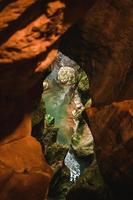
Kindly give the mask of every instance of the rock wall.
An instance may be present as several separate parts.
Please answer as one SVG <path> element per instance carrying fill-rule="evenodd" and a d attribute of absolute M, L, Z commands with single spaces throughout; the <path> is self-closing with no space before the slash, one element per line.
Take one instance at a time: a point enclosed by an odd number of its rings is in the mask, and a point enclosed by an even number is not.
<path fill-rule="evenodd" d="M 0 3 L 0 63 L 0 109 L 1 113 L 0 118 L 0 172 L 2 178 L 0 184 L 0 189 L 3 200 L 9 199 L 6 195 L 9 190 L 10 199 L 15 199 L 13 195 L 20 177 L 22 185 L 21 190 L 17 187 L 18 191 L 16 195 L 26 192 L 24 177 L 28 174 L 32 173 L 31 169 L 34 165 L 32 159 L 28 165 L 29 156 L 25 155 L 28 149 L 33 153 L 32 144 L 37 145 L 30 135 L 31 131 L 30 119 L 25 118 L 33 109 L 35 103 L 39 100 L 42 89 L 42 73 L 55 58 L 61 37 L 67 29 L 83 15 L 87 11 L 86 17 L 72 29 L 62 41 L 62 49 L 68 54 L 78 60 L 88 73 L 91 83 L 90 93 L 93 100 L 93 108 L 87 109 L 87 113 L 90 120 L 90 124 L 95 143 L 95 149 L 99 165 L 102 173 L 106 180 L 113 185 L 116 191 L 123 187 L 120 192 L 122 195 L 127 188 L 130 193 L 133 182 L 133 174 L 132 170 L 133 164 L 133 151 L 132 147 L 133 143 L 133 86 L 132 82 L 133 76 L 133 62 L 132 58 L 133 52 L 133 11 L 133 4 L 132 0 L 97 0 L 90 11 L 89 9 L 94 1 L 69 0 L 44 1 L 42 0 L 13 0 L 9 1 L 1 0 Z M 43 192 L 46 193 L 47 188 L 51 175 L 50 169 L 45 165 L 41 164 L 41 177 L 39 179 L 33 176 L 29 176 L 34 182 L 34 186 L 43 183 L 44 188 Z M 16 169 L 11 162 L 7 162 L 9 151 L 14 161 L 21 156 L 25 167 L 20 166 Z M 40 158 L 37 162 L 46 163 L 40 154 L 41 150 L 39 146 L 37 147 Z M 30 187 L 28 192 L 34 191 L 30 181 L 25 183 Z M 19 151 L 15 152 L 13 146 L 17 148 L 17 141 L 21 147 Z M 22 149 L 27 144 L 26 152 Z M 11 179 L 14 185 L 10 189 L 11 183 Z M 30 125 L 25 129 L 25 123 Z M 38 163 L 37 169 L 40 169 L 40 164 Z M 18 174 L 22 171 L 21 178 Z M 39 195 L 38 199 L 43 198 Z M 11 146 L 7 147 L 9 142 Z M 16 182 L 16 173 L 18 177 Z M 31 164 L 31 168 L 27 167 Z"/>
<path fill-rule="evenodd" d="M 41 0 L 0 0 L 0 80 L 0 158 L 0 199 L 4 200 L 27 199 L 31 198 L 37 200 L 44 199 L 47 193 L 49 184 L 52 174 L 51 170 L 44 160 L 39 143 L 31 137 L 31 118 L 30 114 L 34 107 L 40 99 L 42 90 L 42 84 L 43 72 L 54 59 L 56 55 L 61 35 L 84 14 L 92 1 L 85 0 L 84 3 L 80 0 L 51 0 L 47 1 Z"/>
<path fill-rule="evenodd" d="M 90 60 L 89 65 L 86 66 L 90 77 L 91 86 L 90 91 L 93 101 L 94 108 L 88 109 L 87 112 L 90 122 L 91 129 L 95 140 L 95 148 L 99 165 L 102 173 L 106 179 L 112 186 L 117 194 L 121 195 L 121 199 L 132 199 L 133 173 L 132 169 L 133 167 L 133 114 L 133 51 L 133 11 L 133 1 L 129 0 L 123 0 L 117 1 L 109 0 L 107 1 L 103 0 L 97 2 L 88 14 L 81 29 L 83 31 L 82 36 L 92 50 L 89 54 Z"/>
<path fill-rule="evenodd" d="M 109 0 L 105 1 L 103 0 L 97 2 L 86 18 L 82 27 L 83 32 L 83 36 L 82 36 L 92 50 L 90 53 L 91 61 L 91 66 L 89 66 L 91 73 L 91 91 L 93 98 L 94 105 L 103 105 L 112 103 L 114 101 L 118 101 L 128 99 L 132 99 L 133 96 L 131 92 L 133 89 L 131 82 L 133 74 L 132 71 L 132 66 L 133 45 L 132 41 L 133 35 L 133 26 L 132 28 L 133 20 L 133 11 L 132 13 L 133 6 L 133 2 L 129 0 L 124 1 L 124 0 L 117 1 Z"/>
<path fill-rule="evenodd" d="M 102 173 L 104 177 L 113 187 L 116 193 L 118 192 L 125 199 L 129 197 L 129 199 L 133 197 L 132 191 L 133 181 L 133 174 L 132 170 L 133 166 L 133 119 L 133 47 L 133 0 L 121 0 L 117 1 L 111 0 L 98 0 L 87 13 L 86 17 L 82 20 L 65 35 L 62 41 L 61 47 L 60 47 L 63 52 L 77 61 L 86 71 L 90 80 L 90 93 L 93 103 L 93 107 L 86 110 L 88 116 L 91 129 L 95 142 L 95 150 L 97 155 L 97 159 Z"/>

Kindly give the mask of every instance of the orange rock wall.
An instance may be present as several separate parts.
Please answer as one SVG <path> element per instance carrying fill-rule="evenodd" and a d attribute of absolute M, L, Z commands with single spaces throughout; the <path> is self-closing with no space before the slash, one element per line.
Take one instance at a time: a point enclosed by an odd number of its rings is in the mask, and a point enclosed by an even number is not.
<path fill-rule="evenodd" d="M 87 113 L 90 120 L 90 125 L 95 141 L 95 148 L 98 161 L 101 171 L 107 181 L 113 185 L 115 189 L 119 191 L 123 196 L 124 191 L 127 195 L 124 199 L 130 196 L 130 191 L 132 194 L 133 178 L 133 125 L 133 41 L 133 0 L 122 0 L 118 1 L 108 0 L 101 0 L 96 3 L 88 13 L 84 21 L 82 28 L 82 35 L 88 46 L 94 47 L 89 56 L 90 61 L 86 68 L 90 77 L 91 86 L 90 89 L 91 96 L 93 100 L 93 108 L 87 110 Z"/>
<path fill-rule="evenodd" d="M 83 0 L 51 0 L 47 1 L 41 0 L 1 0 L 0 3 L 0 199 L 3 200 L 29 200 L 30 198 L 34 200 L 44 200 L 47 193 L 49 184 L 52 174 L 50 167 L 46 163 L 39 143 L 31 137 L 31 118 L 30 114 L 34 106 L 40 99 L 42 90 L 42 79 L 44 71 L 52 62 L 56 56 L 60 38 L 70 26 L 78 20 L 83 15 L 90 4 L 90 0 L 81 1 Z"/>
<path fill-rule="evenodd" d="M 33 0 L 13 0 L 9 1 L 1 0 L 0 5 L 0 104 L 0 172 L 1 176 L 0 185 L 2 200 L 15 199 L 18 194 L 28 194 L 27 199 L 32 195 L 33 199 L 42 199 L 42 190 L 46 194 L 51 174 L 52 173 L 42 157 L 41 150 L 38 143 L 30 136 L 31 130 L 31 125 L 27 118 L 26 123 L 30 125 L 25 130 L 25 116 L 32 111 L 34 103 L 40 98 L 42 87 L 42 73 L 55 58 L 61 37 L 71 25 L 87 12 L 87 14 L 78 26 L 82 36 L 77 49 L 75 50 L 79 52 L 78 57 L 82 57 L 85 62 L 84 68 L 88 73 L 91 82 L 90 93 L 93 100 L 93 108 L 87 110 L 91 128 L 95 141 L 95 148 L 99 166 L 104 177 L 116 188 L 119 186 L 130 188 L 133 184 L 133 174 L 132 170 L 133 166 L 133 148 L 133 86 L 132 82 L 133 78 L 133 14 L 133 4 L 132 0 L 97 0 L 91 9 L 89 10 L 92 0 L 57 0 L 53 1 Z M 17 158 L 22 165 L 15 166 Z M 70 47 L 74 41 L 72 39 L 69 43 Z M 35 157 L 40 156 L 34 160 L 33 153 Z M 42 184 L 42 188 L 36 187 Z M 77 38 L 76 32 L 74 37 Z M 16 152 L 13 147 L 16 147 Z M 7 160 L 12 156 L 12 159 Z"/>

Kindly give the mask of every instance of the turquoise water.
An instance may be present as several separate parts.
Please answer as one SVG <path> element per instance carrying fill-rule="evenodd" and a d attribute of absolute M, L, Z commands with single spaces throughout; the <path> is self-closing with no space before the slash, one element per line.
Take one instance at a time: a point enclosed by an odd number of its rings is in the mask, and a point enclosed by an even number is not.
<path fill-rule="evenodd" d="M 67 117 L 67 109 L 71 101 L 72 97 L 74 91 L 69 88 L 71 87 L 67 86 L 62 86 L 57 82 L 53 78 L 53 73 L 52 73 L 47 81 L 49 82 L 49 89 L 47 90 L 43 93 L 43 98 L 45 102 L 46 112 L 51 115 L 55 118 L 55 127 L 59 128 L 59 131 L 57 137 L 57 143 L 64 144 L 70 144 L 71 142 L 71 136 L 73 133 L 73 128 L 75 127 L 71 127 L 68 123 L 66 119 Z M 75 156 L 74 152 L 70 150 L 67 154 L 64 163 L 65 161 L 65 165 L 70 169 L 70 181 L 76 181 L 76 180 L 84 170 L 88 164 L 88 162 L 84 161 L 85 160 L 79 158 L 76 156 Z"/>
<path fill-rule="evenodd" d="M 62 85 L 62 84 L 58 82 L 57 75 L 60 67 L 59 66 L 55 64 L 51 73 L 47 78 L 46 81 L 47 81 L 49 86 L 48 89 L 43 92 L 43 96 L 42 96 L 45 103 L 46 113 L 49 114 L 54 117 L 55 121 L 55 127 L 59 129 L 57 136 L 57 141 L 55 142 L 62 144 L 66 144 L 70 145 L 71 143 L 71 137 L 73 133 L 76 126 L 71 121 L 72 116 L 71 115 L 71 109 L 74 109 L 72 104 L 70 108 L 69 105 L 70 104 L 74 94 L 75 94 L 74 86 Z M 77 178 L 81 175 L 86 167 L 89 163 L 86 160 L 78 158 L 75 153 L 71 148 L 71 145 L 70 148 L 64 160 L 65 165 L 70 169 L 70 181 L 75 182 Z M 80 127 L 80 131 L 83 131 Z M 68 113 L 68 109 L 69 107 L 69 111 Z"/>
<path fill-rule="evenodd" d="M 71 100 L 72 93 L 70 91 L 70 87 L 66 86 L 60 86 L 54 79 L 53 81 L 51 76 L 51 79 L 47 80 L 49 83 L 49 89 L 47 90 L 43 93 L 43 97 L 45 102 L 46 112 L 51 115 L 55 118 L 55 127 L 59 128 L 59 131 L 57 137 L 57 142 L 63 144 L 70 144 L 71 140 L 70 136 L 74 128 L 69 126 L 71 125 L 67 124 L 67 120 L 65 120 L 67 116 L 67 108 Z"/>

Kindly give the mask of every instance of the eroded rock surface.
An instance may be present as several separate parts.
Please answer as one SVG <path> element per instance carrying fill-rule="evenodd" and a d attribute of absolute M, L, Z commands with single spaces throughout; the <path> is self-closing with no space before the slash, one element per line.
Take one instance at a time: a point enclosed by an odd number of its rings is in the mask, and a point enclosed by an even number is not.
<path fill-rule="evenodd" d="M 132 63 L 133 55 L 133 26 L 132 28 L 133 20 L 133 1 L 103 1 L 105 0 L 97 2 L 88 14 L 83 26 L 83 36 L 85 41 L 88 42 L 88 48 L 90 45 L 90 63 L 87 69 L 90 76 L 90 83 L 91 81 L 90 91 L 93 102 L 94 110 L 93 108 L 87 111 L 93 136 L 94 136 L 96 153 L 100 168 L 105 178 L 115 189 L 123 199 L 127 198 L 132 199 L 133 195 L 132 193 L 133 177 L 132 169 L 133 167 L 133 150 L 131 147 L 133 144 L 133 111 L 132 113 L 133 97 L 133 67 Z"/>
<path fill-rule="evenodd" d="M 97 157 L 100 169 L 106 180 L 112 184 L 116 191 L 121 188 L 120 192 L 122 197 L 127 188 L 131 193 L 133 182 L 133 176 L 132 172 L 133 164 L 132 160 L 133 150 L 133 113 L 132 109 L 133 89 L 133 63 L 132 59 L 133 51 L 133 11 L 133 4 L 132 0 L 122 0 L 118 1 L 112 0 L 98 0 L 88 13 L 85 19 L 78 26 L 81 36 L 79 40 L 77 30 L 74 34 L 75 41 L 70 37 L 68 44 L 68 50 L 70 55 L 72 48 L 76 54 L 83 67 L 90 76 L 91 83 L 90 88 L 94 108 L 87 110 L 91 128 L 94 138 Z M 67 1 L 56 1 L 30 0 L 28 1 L 24 0 L 10 1 L 0 0 L 0 39 L 0 109 L 1 113 L 0 120 L 0 135 L 1 139 L 13 131 L 23 119 L 25 113 L 29 113 L 33 108 L 34 100 L 39 98 L 41 91 L 41 87 L 38 82 L 42 76 L 41 72 L 52 62 L 56 55 L 60 37 L 84 12 L 93 1 L 84 1 L 79 0 Z M 5 170 L 2 163 L 0 173 L 2 173 L 1 186 L 3 195 L 7 194 L 3 192 L 5 187 L 3 184 L 5 181 L 4 177 L 10 177 L 12 174 L 12 169 Z M 32 144 L 32 138 L 28 137 L 29 144 Z M 15 189 L 18 182 L 13 179 Z M 3 196 L 3 199 L 7 200 L 7 196 Z M 73 43 L 76 50 L 72 47 Z"/>
<path fill-rule="evenodd" d="M 87 112 L 90 119 L 90 122 L 95 142 L 95 149 L 97 156 L 98 162 L 102 173 L 108 182 L 113 186 L 115 191 L 123 198 L 126 198 L 127 195 L 129 199 L 132 199 L 133 171 L 132 173 L 133 161 L 133 147 L 132 149 L 133 143 L 133 103 L 132 99 L 127 101 L 119 102 L 100 108 L 96 108 L 88 109 Z"/>
<path fill-rule="evenodd" d="M 83 36 L 93 50 L 90 54 L 91 63 L 88 67 L 88 72 L 90 72 L 91 85 L 90 90 L 93 101 L 93 105 L 97 108 L 91 109 L 87 112 L 90 119 L 90 124 L 93 136 L 94 136 L 96 153 L 100 168 L 105 178 L 112 185 L 122 198 L 127 198 L 132 199 L 133 195 L 132 193 L 133 177 L 132 169 L 133 167 L 133 150 L 131 147 L 133 144 L 133 114 L 132 109 L 133 89 L 132 85 L 133 77 L 133 67 L 132 63 L 133 55 L 133 26 L 132 28 L 133 20 L 133 1 L 124 1 L 122 0 L 118 2 L 114 1 L 103 1 L 98 2 L 93 8 L 86 19 L 83 30 Z"/>
<path fill-rule="evenodd" d="M 6 93 L 19 93 L 24 92 L 32 87 L 40 76 L 37 74 L 47 68 L 49 64 L 53 61 L 56 55 L 57 51 L 58 44 L 60 36 L 83 14 L 89 1 L 85 0 L 83 5 L 81 0 L 76 1 L 49 1 L 45 2 L 42 0 L 36 0 L 22 1 L 18 0 L 5 3 L 3 0 L 1 4 L 1 8 L 0 19 L 1 17 L 0 30 L 1 43 L 0 52 L 0 58 L 1 78 L 0 80 L 1 92 Z"/>
<path fill-rule="evenodd" d="M 25 131 L 24 120 L 24 116 L 32 112 L 35 105 L 39 102 L 42 91 L 42 73 L 54 59 L 56 55 L 60 37 L 72 24 L 82 16 L 90 4 L 89 0 L 84 1 L 84 3 L 80 0 L 67 1 L 57 0 L 53 1 L 35 0 L 13 0 L 9 1 L 1 0 L 0 3 L 0 79 L 0 171 L 1 176 L 0 185 L 0 199 L 5 200 L 14 199 L 27 199 L 31 198 L 37 200 L 44 199 L 48 189 L 49 182 L 51 178 L 51 171 L 49 167 L 46 163 L 41 152 L 41 149 L 37 141 L 30 136 L 31 132 L 31 125 L 28 120 L 25 124 L 30 125 Z M 15 133 L 20 124 L 22 124 L 21 128 Z M 1 145 L 1 141 L 5 143 Z"/>
<path fill-rule="evenodd" d="M 27 200 L 32 197 L 32 199 L 37 200 L 35 199 L 40 199 L 40 200 L 45 198 L 48 191 L 48 186 L 51 179 L 52 173 L 51 169 L 46 162 L 39 143 L 34 138 L 30 136 L 31 128 L 31 121 L 30 116 L 26 116 L 21 123 L 11 135 L 0 141 L 0 199 L 5 200 L 16 200 L 21 199 L 19 200 L 25 199 Z"/>
<path fill-rule="evenodd" d="M 132 159 L 133 155 L 133 149 L 130 147 L 133 146 L 133 121 L 132 110 L 133 88 L 133 42 L 132 44 L 133 38 L 133 0 L 122 0 L 118 1 L 110 0 L 100 0 L 95 3 L 93 7 L 89 10 L 85 19 L 80 22 L 80 24 L 71 29 L 62 41 L 61 50 L 65 53 L 73 58 L 83 66 L 89 76 L 90 84 L 90 93 L 93 104 L 93 108 L 87 110 L 91 130 L 94 137 L 96 152 L 101 172 L 104 176 L 114 187 L 116 191 L 119 190 L 121 197 L 125 199 L 127 198 L 132 199 L 133 196 L 131 187 L 133 184 L 133 175 L 132 171 L 133 165 Z M 122 194 L 126 193 L 125 196 Z"/>
<path fill-rule="evenodd" d="M 133 75 L 132 70 L 133 42 L 132 44 L 133 34 L 133 26 L 132 28 L 133 20 L 133 14 L 132 10 L 133 8 L 133 4 L 132 0 L 121 0 L 118 2 L 111 0 L 107 1 L 103 0 L 97 2 L 93 7 L 86 18 L 84 22 L 83 29 L 83 34 L 84 40 L 88 43 L 88 47 L 92 50 L 90 53 L 91 63 L 88 67 L 91 73 L 91 93 L 93 97 L 93 103 L 96 105 L 104 104 L 108 104 L 114 101 L 118 101 L 122 99 L 132 99 L 133 95 L 133 88 L 130 81 Z"/>

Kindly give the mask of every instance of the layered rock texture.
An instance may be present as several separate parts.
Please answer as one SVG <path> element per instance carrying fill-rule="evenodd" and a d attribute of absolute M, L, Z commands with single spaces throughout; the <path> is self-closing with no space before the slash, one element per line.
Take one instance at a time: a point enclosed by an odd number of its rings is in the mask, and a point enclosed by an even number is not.
<path fill-rule="evenodd" d="M 89 1 L 86 1 L 82 4 L 81 0 L 75 1 L 48 1 L 44 2 L 43 0 L 28 0 L 19 1 L 21 0 L 13 1 L 5 1 L 1 1 L 0 9 L 1 11 L 0 16 L 1 20 L 0 25 L 0 34 L 1 40 L 0 57 L 1 75 L 0 84 L 1 88 L 1 92 L 6 93 L 20 93 L 24 92 L 32 87 L 39 76 L 39 72 L 41 72 L 54 60 L 57 51 L 58 41 L 60 37 L 70 26 L 73 23 L 83 14 L 87 5 Z"/>

